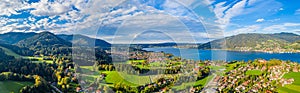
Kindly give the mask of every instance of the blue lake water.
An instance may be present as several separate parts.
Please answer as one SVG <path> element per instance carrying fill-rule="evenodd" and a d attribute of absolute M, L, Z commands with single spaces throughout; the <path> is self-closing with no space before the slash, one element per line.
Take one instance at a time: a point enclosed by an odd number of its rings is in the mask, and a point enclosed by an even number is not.
<path fill-rule="evenodd" d="M 151 51 L 159 52 L 162 51 L 166 53 L 171 53 L 176 56 L 179 56 L 186 59 L 201 60 L 223 60 L 228 61 L 239 60 L 239 61 L 243 60 L 245 61 L 252 60 L 260 58 L 268 60 L 271 59 L 276 58 L 274 59 L 289 60 L 297 62 L 300 62 L 300 53 L 273 53 L 255 52 L 243 52 L 235 51 L 217 50 L 206 50 L 192 49 L 188 49 L 170 48 L 144 48 L 144 50 Z"/>

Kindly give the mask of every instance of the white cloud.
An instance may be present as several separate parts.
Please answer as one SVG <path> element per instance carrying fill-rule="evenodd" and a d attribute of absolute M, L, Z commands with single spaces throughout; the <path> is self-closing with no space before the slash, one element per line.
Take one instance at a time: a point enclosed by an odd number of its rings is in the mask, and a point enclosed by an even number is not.
<path fill-rule="evenodd" d="M 126 19 L 123 23 L 117 30 L 117 32 L 115 32 L 115 35 L 120 36 L 122 37 L 116 37 L 110 42 L 113 43 L 129 43 L 133 40 L 146 39 L 143 41 L 134 41 L 137 42 L 145 42 L 150 40 L 146 40 L 148 36 L 150 39 L 154 39 L 150 42 L 157 40 L 158 41 L 160 40 L 167 41 L 171 39 L 166 40 L 159 38 L 158 39 L 159 35 L 155 37 L 152 36 L 156 36 L 154 34 L 150 34 L 144 35 L 140 37 L 143 33 L 153 32 L 159 32 L 168 36 L 175 42 L 191 42 L 194 40 L 193 37 L 192 32 L 188 31 L 188 29 L 185 24 L 184 24 L 176 17 L 175 17 L 161 13 L 161 14 L 142 15 L 136 16 Z M 181 34 L 184 33 L 186 34 Z"/>
<path fill-rule="evenodd" d="M 264 22 L 266 20 L 262 18 L 259 19 L 257 19 L 256 22 Z"/>
<path fill-rule="evenodd" d="M 272 32 L 279 32 L 286 31 L 284 32 L 289 31 L 295 31 L 292 29 L 300 29 L 300 23 L 282 23 L 284 24 L 274 25 L 273 25 L 263 28 L 263 31 Z"/>
<path fill-rule="evenodd" d="M 215 5 L 214 11 L 216 15 L 216 17 L 219 19 L 215 22 L 225 25 L 226 25 L 230 23 L 231 18 L 232 18 L 243 13 L 245 6 L 247 1 L 245 0 L 243 1 L 241 1 L 235 4 L 231 7 L 229 6 L 225 6 L 224 8 L 224 5 L 226 2 L 219 3 Z M 226 10 L 228 11 L 225 11 Z"/>
<path fill-rule="evenodd" d="M 255 33 L 262 28 L 260 27 L 262 26 L 256 25 L 249 25 L 251 26 L 246 26 L 236 29 L 232 31 L 226 32 L 227 33 L 224 35 L 229 36 L 245 33 Z"/>
<path fill-rule="evenodd" d="M 295 11 L 295 15 L 299 15 L 300 13 L 300 9 L 299 9 Z"/>
<path fill-rule="evenodd" d="M 105 25 L 111 26 L 111 28 L 117 28 L 121 23 L 125 21 L 122 26 L 126 26 L 127 27 L 122 29 L 129 35 L 124 35 L 124 37 L 131 36 L 132 33 L 137 33 L 137 29 L 130 28 L 133 27 L 146 30 L 149 29 L 168 31 L 177 38 L 176 39 L 180 41 L 184 41 L 188 42 L 191 35 L 192 36 L 198 39 L 201 38 L 207 38 L 214 37 L 220 34 L 214 34 L 214 30 L 220 31 L 219 26 L 214 24 L 204 23 L 208 30 L 210 30 L 211 35 L 207 36 L 203 35 L 208 32 L 203 32 L 188 32 L 187 26 L 184 25 L 182 21 L 183 20 L 187 21 L 188 24 L 190 20 L 197 22 L 194 24 L 201 24 L 201 22 L 198 22 L 199 17 L 190 12 L 187 7 L 186 7 L 181 4 L 188 6 L 195 6 L 195 0 L 183 1 L 178 3 L 177 1 L 168 0 L 160 6 L 164 9 L 156 9 L 155 7 L 145 4 L 141 4 L 137 1 L 115 0 L 71 0 L 53 0 L 53 2 L 49 2 L 49 0 L 42 0 L 38 2 L 29 4 L 25 2 L 21 2 L 17 0 L 13 1 L 15 3 L 9 3 L 12 1 L 4 0 L 0 0 L 0 15 L 7 15 L 16 14 L 18 10 L 25 10 L 34 15 L 27 18 L 14 19 L 0 18 L 0 32 L 4 32 L 15 31 L 22 32 L 26 31 L 30 32 L 45 31 L 50 31 L 56 33 L 61 33 L 84 34 L 95 37 L 95 35 L 99 34 L 98 31 L 101 30 L 101 26 Z M 105 32 L 103 35 L 103 39 L 109 39 L 110 36 L 106 34 L 113 34 L 115 31 L 108 29 L 112 32 Z M 197 26 L 192 25 L 191 28 L 205 28 L 201 26 L 203 25 Z M 190 35 L 183 35 L 181 31 L 185 31 Z M 39 16 L 49 16 L 49 17 L 40 19 Z M 59 23 L 63 21 L 67 23 Z M 131 32 L 131 33 L 127 33 L 126 31 Z M 196 29 L 197 31 L 202 29 Z M 118 35 L 117 38 L 121 38 Z M 6 24 L 11 23 L 13 24 Z"/>
<path fill-rule="evenodd" d="M 16 11 L 21 9 L 20 7 L 26 6 L 28 4 L 24 4 L 19 0 L 0 0 L 0 15 L 5 15 L 9 16 L 13 14 L 18 14 L 20 13 L 16 13 L 18 12 Z"/>
<path fill-rule="evenodd" d="M 40 0 L 42 1 L 35 3 L 33 3 L 29 6 L 25 8 L 33 8 L 35 9 L 31 11 L 31 14 L 38 16 L 53 16 L 60 15 L 66 13 L 71 10 L 71 2 L 66 1 L 64 2 L 60 2 L 56 1 L 52 2 L 48 2 L 48 0 Z"/>
<path fill-rule="evenodd" d="M 280 7 L 282 7 L 281 3 L 278 2 L 273 0 L 266 1 L 264 0 L 239 0 L 235 2 L 236 1 L 227 1 L 219 2 L 212 0 L 204 0 L 207 5 L 212 6 L 212 12 L 214 13 L 217 20 L 215 20 L 216 23 L 214 24 L 219 24 L 219 26 L 224 32 L 231 23 L 232 25 L 231 21 L 236 17 L 243 16 L 247 16 L 250 14 L 257 14 L 257 16 L 262 16 L 269 15 L 273 13 L 275 13 L 278 11 L 274 11 L 280 9 Z M 266 21 L 263 19 L 258 19 L 260 20 L 256 20 L 259 22 Z M 273 5 L 266 8 L 264 8 L 268 5 Z"/>
<path fill-rule="evenodd" d="M 283 11 L 285 9 L 283 8 L 279 8 L 279 11 Z"/>
<path fill-rule="evenodd" d="M 277 19 L 268 20 L 268 22 L 275 22 L 281 20 L 280 18 L 275 18 Z"/>

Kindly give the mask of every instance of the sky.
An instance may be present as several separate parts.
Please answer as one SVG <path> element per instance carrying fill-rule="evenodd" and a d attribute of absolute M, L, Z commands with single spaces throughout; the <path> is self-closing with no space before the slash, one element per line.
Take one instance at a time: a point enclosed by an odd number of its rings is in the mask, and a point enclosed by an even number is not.
<path fill-rule="evenodd" d="M 220 38 L 245 33 L 273 33 L 288 32 L 300 34 L 300 0 L 0 0 L 0 33 L 15 32 L 40 32 L 47 31 L 58 34 L 81 34 L 105 40 L 111 43 L 157 43 L 166 42 L 189 43 L 201 43 Z"/>

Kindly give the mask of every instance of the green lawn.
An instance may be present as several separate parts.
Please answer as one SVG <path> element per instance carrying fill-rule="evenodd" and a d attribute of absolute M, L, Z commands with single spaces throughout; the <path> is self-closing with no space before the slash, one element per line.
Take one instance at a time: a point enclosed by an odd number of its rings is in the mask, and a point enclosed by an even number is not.
<path fill-rule="evenodd" d="M 29 59 L 37 59 L 39 61 L 33 61 L 31 62 L 38 63 L 45 62 L 49 64 L 52 64 L 53 62 L 53 60 L 43 60 L 43 57 L 37 57 L 27 56 L 22 58 Z"/>
<path fill-rule="evenodd" d="M 144 65 L 144 66 L 140 64 L 141 65 L 134 65 L 140 68 L 146 69 L 157 68 L 164 68 L 170 66 L 176 66 L 181 65 L 184 63 L 182 62 L 173 62 L 171 65 L 165 62 L 153 62 L 149 63 L 149 65 Z M 140 62 L 139 59 L 138 62 Z"/>
<path fill-rule="evenodd" d="M 19 93 L 19 90 L 25 86 L 27 85 L 31 85 L 34 83 L 30 82 L 26 82 L 12 81 L 0 81 L 0 92 L 3 93 Z"/>
<path fill-rule="evenodd" d="M 107 75 L 106 80 L 105 78 L 106 83 L 110 84 L 111 83 L 118 83 L 120 82 L 127 85 L 134 86 L 143 85 L 149 83 L 150 83 L 150 79 L 149 76 L 145 76 L 131 75 L 121 72 L 113 71 L 106 71 L 102 73 L 106 73 Z"/>
<path fill-rule="evenodd" d="M 0 48 L 2 48 L 5 52 L 7 55 L 14 56 L 16 58 L 20 58 L 21 56 L 10 50 L 4 47 L 0 46 Z"/>
<path fill-rule="evenodd" d="M 130 64 L 132 62 L 141 62 L 139 63 L 146 61 L 144 60 L 129 60 L 125 63 Z"/>
<path fill-rule="evenodd" d="M 209 66 L 209 68 L 213 69 L 211 70 L 216 70 L 225 69 L 225 66 Z"/>
<path fill-rule="evenodd" d="M 228 64 L 227 63 L 225 72 L 227 72 L 233 70 L 237 68 L 240 66 L 246 66 L 247 64 L 243 62 L 238 62 L 234 63 Z M 236 67 L 236 68 L 235 68 L 235 67 Z"/>
<path fill-rule="evenodd" d="M 137 67 L 141 69 L 150 69 L 151 67 L 146 65 L 142 66 L 144 65 L 134 65 Z"/>
<path fill-rule="evenodd" d="M 215 74 L 220 75 L 218 76 L 223 76 L 224 75 L 224 71 L 220 69 L 222 69 L 226 70 L 226 67 L 224 66 L 209 66 L 210 69 L 216 71 Z"/>
<path fill-rule="evenodd" d="M 83 76 L 82 78 L 85 80 L 87 80 L 89 82 L 93 82 L 96 78 L 100 76 L 100 72 L 98 71 L 93 71 L 93 66 L 80 66 Z"/>
<path fill-rule="evenodd" d="M 82 71 L 82 73 L 89 73 L 93 72 L 91 73 L 98 74 L 100 73 L 98 72 L 94 73 L 96 71 L 93 71 L 93 66 L 80 66 L 80 67 Z"/>
<path fill-rule="evenodd" d="M 262 73 L 262 71 L 260 70 L 248 70 L 247 72 L 246 70 L 246 75 L 261 75 Z"/>
<path fill-rule="evenodd" d="M 162 67 L 166 65 L 165 63 L 161 62 L 151 62 L 149 65 L 152 67 Z"/>
<path fill-rule="evenodd" d="M 107 75 L 106 80 L 105 78 L 106 83 L 110 84 L 111 85 L 115 83 L 123 82 L 121 83 L 126 84 L 132 86 L 144 85 L 145 84 L 150 83 L 150 79 L 149 76 L 145 76 L 131 75 L 127 74 L 123 72 L 111 71 L 92 71 L 93 67 L 91 66 L 80 66 L 81 70 L 82 70 L 82 74 L 84 74 L 83 78 L 89 81 L 89 82 L 93 81 L 98 77 L 100 76 L 100 73 L 106 73 Z"/>
<path fill-rule="evenodd" d="M 193 82 L 184 83 L 179 86 L 177 86 L 171 87 L 174 89 L 178 91 L 178 90 L 182 90 L 188 88 L 189 87 L 203 85 L 201 86 L 205 86 L 207 82 L 211 80 L 213 77 L 211 74 L 210 76 L 208 76 L 200 80 Z"/>
<path fill-rule="evenodd" d="M 300 72 L 289 72 L 291 73 L 287 73 L 282 77 L 284 78 L 288 78 L 286 79 L 293 78 L 294 78 L 295 81 L 291 84 L 287 85 L 283 86 L 285 87 L 280 87 L 278 90 L 279 93 L 299 93 L 300 92 L 299 88 L 300 90 Z"/>

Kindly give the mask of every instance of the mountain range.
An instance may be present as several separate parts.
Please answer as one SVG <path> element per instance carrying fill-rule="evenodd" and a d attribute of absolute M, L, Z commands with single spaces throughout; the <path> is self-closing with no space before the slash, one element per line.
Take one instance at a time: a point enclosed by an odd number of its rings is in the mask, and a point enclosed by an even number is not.
<path fill-rule="evenodd" d="M 48 32 L 35 33 L 29 32 L 31 33 L 14 32 L 10 32 L 8 33 L 0 34 L 0 47 L 3 47 L 11 50 L 20 55 L 25 55 L 23 56 L 37 54 L 33 52 L 36 51 L 42 51 L 46 49 L 49 50 L 53 49 L 57 51 L 57 52 L 61 51 L 69 51 L 68 47 L 69 48 L 73 46 L 84 46 L 93 47 L 104 48 L 108 48 L 112 45 L 111 44 L 103 40 L 87 37 L 89 36 L 79 35 L 66 35 L 62 34 L 58 35 Z M 57 48 L 61 48 L 62 49 L 57 49 Z"/>
<path fill-rule="evenodd" d="M 261 50 L 268 50 L 266 51 L 274 50 L 281 51 L 300 50 L 300 36 L 296 34 L 290 33 L 284 33 L 266 34 L 250 33 L 248 34 L 242 34 L 231 36 L 201 44 L 195 44 L 183 43 L 177 44 L 173 42 L 166 43 L 150 44 L 130 44 L 133 46 L 141 48 L 154 47 L 175 47 L 181 46 L 184 48 L 188 47 L 192 47 L 199 46 L 196 48 L 203 49 L 217 49 L 240 50 L 246 50 L 250 51 Z M 101 39 L 97 39 L 82 35 L 72 35 L 58 34 L 58 35 L 48 32 L 34 33 L 10 32 L 8 33 L 0 34 L 0 46 L 13 50 L 17 53 L 22 53 L 26 55 L 33 54 L 28 50 L 48 48 L 54 47 L 55 48 L 60 47 L 83 46 L 106 48 L 111 47 L 111 44 Z M 21 49 L 25 51 L 16 51 Z"/>
<path fill-rule="evenodd" d="M 300 49 L 299 44 L 300 46 L 300 36 L 296 34 L 281 32 L 283 33 L 267 34 L 260 34 L 256 33 L 242 34 L 236 35 L 215 40 L 202 44 L 200 44 L 198 48 L 201 49 L 220 49 L 239 50 L 250 50 L 248 51 L 255 50 L 270 50 L 274 49 L 281 50 L 296 50 Z"/>
<path fill-rule="evenodd" d="M 72 44 L 77 45 L 93 45 L 93 44 L 98 47 L 110 47 L 111 45 L 111 44 L 103 40 L 94 38 L 91 38 L 87 36 L 81 35 L 68 35 L 62 34 L 56 35 L 52 33 L 48 32 L 35 33 L 31 32 L 30 33 L 14 32 L 10 32 L 8 33 L 0 34 L 0 43 L 2 43 L 20 46 L 21 47 L 27 47 L 41 45 L 46 45 L 46 46 L 50 45 L 54 45 L 71 46 Z"/>

